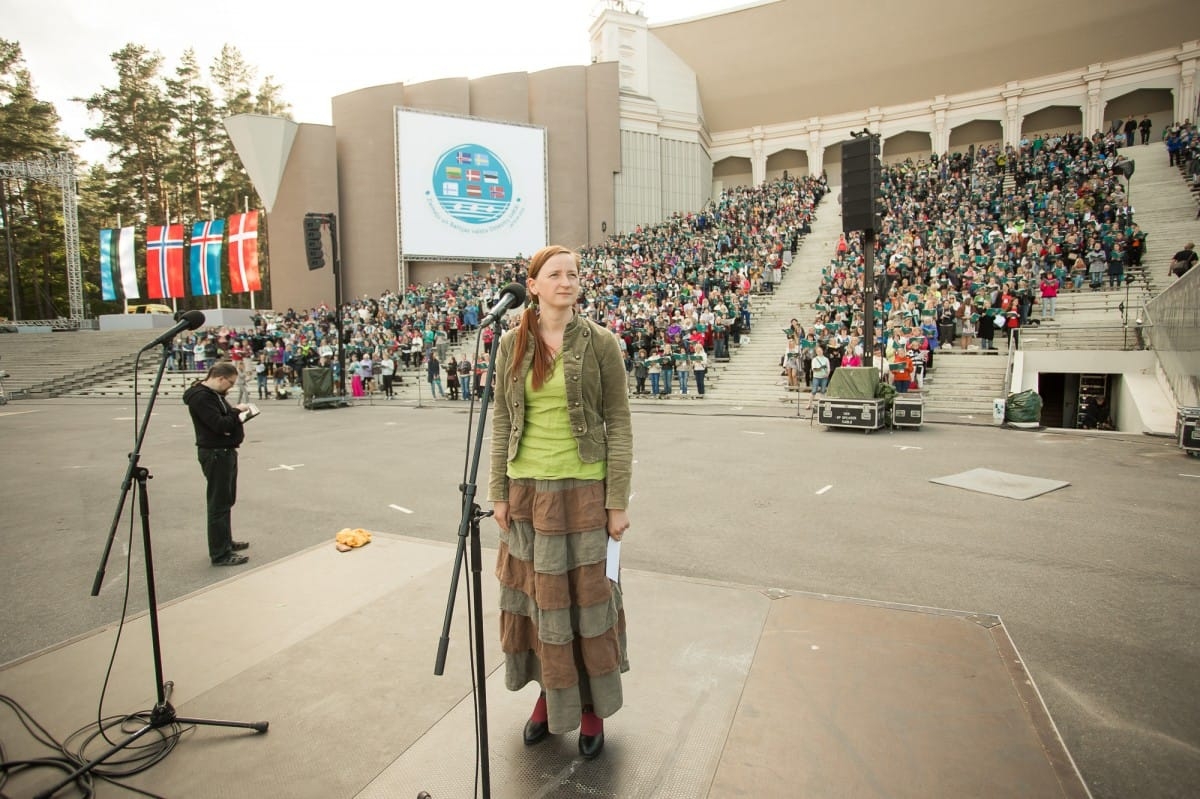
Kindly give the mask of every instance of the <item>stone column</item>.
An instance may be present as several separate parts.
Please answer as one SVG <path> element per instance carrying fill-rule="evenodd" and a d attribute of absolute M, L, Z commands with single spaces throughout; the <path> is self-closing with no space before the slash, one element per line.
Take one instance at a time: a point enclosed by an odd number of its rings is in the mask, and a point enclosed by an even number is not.
<path fill-rule="evenodd" d="M 1004 143 L 1015 148 L 1019 146 L 1021 135 L 1021 129 L 1020 96 L 1023 90 L 1011 82 L 1001 94 L 1005 101 L 1005 116 L 1002 122 Z"/>
<path fill-rule="evenodd" d="M 1107 73 L 1098 63 L 1089 67 L 1089 70 L 1082 76 L 1087 86 L 1087 100 L 1083 110 L 1083 134 L 1088 137 L 1105 127 L 1103 118 L 1104 104 L 1102 97 L 1103 78 Z"/>
<path fill-rule="evenodd" d="M 819 177 L 824 169 L 823 162 L 824 148 L 821 141 L 820 128 L 809 127 L 809 136 L 810 144 L 807 152 L 809 176 Z"/>
<path fill-rule="evenodd" d="M 934 117 L 934 122 L 931 143 L 932 152 L 941 157 L 947 154 L 949 149 L 949 133 L 946 114 L 949 104 L 945 99 L 944 95 L 939 95 L 930 107 Z"/>
<path fill-rule="evenodd" d="M 767 157 L 764 151 L 764 135 L 761 127 L 755 127 L 751 134 L 752 153 L 751 157 L 752 175 L 752 183 L 756 186 L 761 185 L 765 182 L 766 164 Z"/>
<path fill-rule="evenodd" d="M 1195 81 L 1197 66 L 1197 59 L 1192 59 L 1181 63 L 1180 67 L 1181 71 L 1180 76 L 1181 80 L 1180 89 L 1175 98 L 1175 120 L 1180 121 L 1188 119 L 1195 123 L 1197 96 Z"/>

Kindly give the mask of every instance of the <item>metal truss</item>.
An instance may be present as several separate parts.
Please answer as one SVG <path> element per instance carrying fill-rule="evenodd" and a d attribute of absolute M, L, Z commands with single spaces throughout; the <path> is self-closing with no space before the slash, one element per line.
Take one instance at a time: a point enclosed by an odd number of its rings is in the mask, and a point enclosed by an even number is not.
<path fill-rule="evenodd" d="M 0 162 L 0 177 L 30 179 L 59 186 L 62 197 L 69 303 L 69 318 L 50 320 L 21 320 L 19 324 L 48 325 L 56 328 L 75 329 L 80 327 L 83 320 L 83 299 L 77 203 L 77 184 L 74 159 L 71 153 L 61 153 L 36 161 Z"/>

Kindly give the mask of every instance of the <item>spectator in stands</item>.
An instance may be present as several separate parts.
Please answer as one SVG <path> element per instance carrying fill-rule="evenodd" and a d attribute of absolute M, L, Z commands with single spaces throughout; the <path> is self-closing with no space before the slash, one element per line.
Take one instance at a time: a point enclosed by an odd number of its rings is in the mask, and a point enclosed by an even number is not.
<path fill-rule="evenodd" d="M 440 363 L 437 357 L 437 352 L 431 349 L 426 358 L 426 375 L 430 388 L 433 399 L 446 399 L 446 395 L 442 385 Z"/>
<path fill-rule="evenodd" d="M 1170 273 L 1179 279 L 1190 270 L 1200 258 L 1195 251 L 1195 243 L 1189 242 L 1183 249 L 1174 255 L 1170 269 Z"/>
<path fill-rule="evenodd" d="M 1060 285 L 1058 279 L 1048 271 L 1043 273 L 1039 286 L 1041 301 L 1041 320 L 1053 320 L 1055 316 L 1057 295 Z"/>
<path fill-rule="evenodd" d="M 892 385 L 897 393 L 907 393 L 913 377 L 914 363 L 905 347 L 898 347 L 895 351 L 889 369 L 892 380 Z"/>
<path fill-rule="evenodd" d="M 702 341 L 692 343 L 692 371 L 696 379 L 697 395 L 701 400 L 705 397 L 705 378 L 707 370 L 707 355 Z"/>
<path fill-rule="evenodd" d="M 458 364 L 454 356 L 450 356 L 446 366 L 446 385 L 450 400 L 455 401 L 459 400 L 459 389 Z"/>
<path fill-rule="evenodd" d="M 394 390 L 393 386 L 395 374 L 396 363 L 392 351 L 388 349 L 383 351 L 379 364 L 383 390 L 386 398 L 390 400 L 394 398 Z"/>
<path fill-rule="evenodd" d="M 812 361 L 812 372 L 813 378 L 812 391 L 810 395 L 809 409 L 811 409 L 817 395 L 827 393 L 828 383 L 831 372 L 831 364 L 829 358 L 825 355 L 823 347 L 817 345 Z"/>

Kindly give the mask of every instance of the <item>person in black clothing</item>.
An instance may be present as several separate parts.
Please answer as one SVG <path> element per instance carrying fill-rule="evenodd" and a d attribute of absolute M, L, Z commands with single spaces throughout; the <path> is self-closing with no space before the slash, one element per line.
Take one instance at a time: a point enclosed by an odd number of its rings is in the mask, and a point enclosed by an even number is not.
<path fill-rule="evenodd" d="M 1194 266 L 1200 257 L 1195 251 L 1195 243 L 1189 242 L 1184 248 L 1173 256 L 1171 273 L 1177 277 L 1181 277 Z"/>
<path fill-rule="evenodd" d="M 1152 123 L 1149 117 L 1145 116 L 1138 126 L 1141 136 L 1141 144 L 1145 145 L 1149 144 L 1150 135 L 1152 128 Z"/>
<path fill-rule="evenodd" d="M 1134 135 L 1138 128 L 1138 123 L 1132 115 L 1124 125 L 1124 130 L 1126 142 L 1125 146 L 1134 146 Z"/>
<path fill-rule="evenodd" d="M 216 566 L 231 566 L 245 564 L 249 558 L 236 552 L 249 548 L 249 543 L 232 540 L 231 510 L 236 500 L 238 454 L 237 449 L 244 439 L 243 425 L 249 406 L 228 404 L 226 394 L 237 382 L 238 369 L 231 361 L 220 361 L 210 367 L 204 379 L 196 382 L 184 392 L 183 401 L 188 407 L 195 431 L 198 458 L 207 483 L 206 491 L 208 548 L 211 562 Z"/>

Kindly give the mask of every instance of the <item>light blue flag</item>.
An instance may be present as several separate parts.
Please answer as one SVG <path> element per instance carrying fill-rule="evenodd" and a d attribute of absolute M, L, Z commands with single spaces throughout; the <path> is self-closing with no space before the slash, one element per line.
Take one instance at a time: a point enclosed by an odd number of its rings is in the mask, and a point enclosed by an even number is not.
<path fill-rule="evenodd" d="M 100 237 L 100 260 L 99 264 L 102 299 L 108 301 L 117 299 L 113 275 L 113 257 L 118 230 L 112 229 L 101 229 L 99 233 Z"/>

